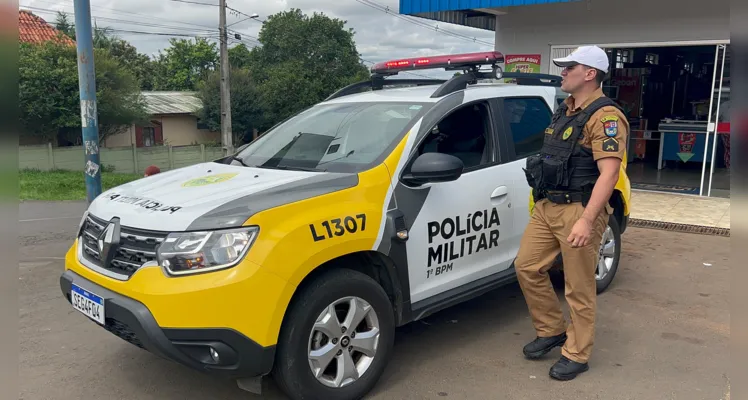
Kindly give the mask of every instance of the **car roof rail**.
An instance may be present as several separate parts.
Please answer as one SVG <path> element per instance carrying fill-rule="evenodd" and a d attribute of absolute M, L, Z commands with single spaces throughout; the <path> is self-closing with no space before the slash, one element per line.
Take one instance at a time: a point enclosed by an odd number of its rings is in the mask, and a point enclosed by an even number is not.
<path fill-rule="evenodd" d="M 548 86 L 555 87 L 560 87 L 562 77 L 557 75 L 536 73 L 507 72 L 502 72 L 501 78 L 511 78 L 516 79 L 518 85 Z M 541 80 L 547 80 L 550 82 L 544 82 Z"/>
<path fill-rule="evenodd" d="M 516 79 L 516 85 L 561 87 L 560 76 L 544 74 L 528 73 L 518 73 L 514 72 L 504 73 L 495 70 L 491 72 L 483 71 L 470 71 L 454 77 L 440 86 L 431 96 L 431 98 L 437 98 L 442 97 L 460 90 L 466 89 L 469 84 L 475 84 L 481 79 L 491 80 L 498 79 L 511 78 Z M 543 79 L 550 81 L 545 83 Z"/>
<path fill-rule="evenodd" d="M 440 85 L 448 81 L 447 80 L 441 79 L 391 79 L 385 80 L 385 76 L 377 74 L 373 74 L 371 79 L 354 83 L 340 89 L 329 96 L 324 100 L 327 101 L 341 97 L 359 93 L 367 91 L 368 89 L 375 90 L 380 90 L 387 86 L 413 86 L 436 85 Z"/>

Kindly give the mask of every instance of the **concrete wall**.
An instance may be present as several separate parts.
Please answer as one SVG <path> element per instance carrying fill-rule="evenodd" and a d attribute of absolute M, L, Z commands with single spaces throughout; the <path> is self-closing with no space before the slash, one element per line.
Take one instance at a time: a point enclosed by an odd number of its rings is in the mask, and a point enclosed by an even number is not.
<path fill-rule="evenodd" d="M 163 171 L 179 168 L 216 159 L 222 157 L 222 149 L 218 147 L 207 147 L 203 145 L 195 146 L 160 146 L 144 148 L 138 148 L 134 146 L 107 148 L 100 148 L 100 160 L 102 165 L 107 168 L 114 168 L 114 172 L 121 173 L 135 173 L 142 174 L 148 165 L 156 165 Z M 19 146 L 19 169 L 37 169 L 45 171 L 56 169 L 84 171 L 85 159 L 84 151 L 81 146 L 54 148 L 50 145 L 40 145 L 36 146 Z"/>
<path fill-rule="evenodd" d="M 502 9 L 508 13 L 497 17 L 496 50 L 506 54 L 528 53 L 541 54 L 542 72 L 548 72 L 552 45 L 562 45 L 575 46 L 583 44 L 613 44 L 647 42 L 716 40 L 726 41 L 730 39 L 730 10 L 728 0 L 712 0 L 707 3 L 701 0 L 584 0 L 577 2 L 514 7 Z"/>

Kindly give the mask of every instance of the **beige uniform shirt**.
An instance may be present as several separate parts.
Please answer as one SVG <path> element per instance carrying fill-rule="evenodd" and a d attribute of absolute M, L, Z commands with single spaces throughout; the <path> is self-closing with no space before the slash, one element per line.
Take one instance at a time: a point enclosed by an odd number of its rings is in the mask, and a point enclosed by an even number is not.
<path fill-rule="evenodd" d="M 614 157 L 624 160 L 625 152 L 630 129 L 628 121 L 621 111 L 614 107 L 607 106 L 600 109 L 593 114 L 585 126 L 580 142 L 581 145 L 592 149 L 594 159 L 597 160 L 608 157 Z M 569 116 L 577 114 L 587 107 L 594 101 L 600 97 L 605 96 L 599 87 L 585 103 L 573 110 L 572 98 L 570 97 L 564 100 L 568 107 L 567 112 Z"/>

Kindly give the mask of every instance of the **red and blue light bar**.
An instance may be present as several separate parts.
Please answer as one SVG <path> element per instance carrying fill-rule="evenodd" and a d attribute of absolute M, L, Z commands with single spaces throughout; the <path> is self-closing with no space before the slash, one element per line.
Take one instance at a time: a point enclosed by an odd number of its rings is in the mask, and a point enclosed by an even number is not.
<path fill-rule="evenodd" d="M 434 69 L 439 68 L 458 69 L 462 67 L 472 67 L 482 65 L 492 65 L 504 62 L 504 57 L 502 53 L 494 51 L 492 52 L 484 52 L 434 56 L 430 57 L 419 57 L 387 61 L 378 63 L 371 68 L 371 72 L 376 73 L 396 73 L 400 71 L 424 69 Z"/>

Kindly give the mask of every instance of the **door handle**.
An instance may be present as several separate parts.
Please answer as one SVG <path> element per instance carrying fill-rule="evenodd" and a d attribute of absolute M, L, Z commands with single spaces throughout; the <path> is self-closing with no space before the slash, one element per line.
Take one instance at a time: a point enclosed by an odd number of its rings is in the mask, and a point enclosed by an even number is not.
<path fill-rule="evenodd" d="M 494 199 L 505 196 L 508 194 L 508 188 L 505 186 L 498 186 L 492 193 L 490 198 Z"/>

